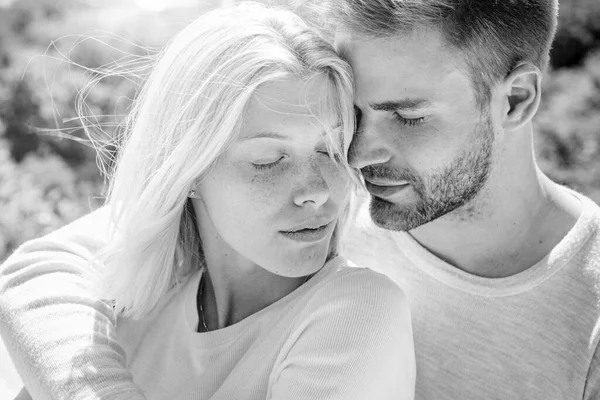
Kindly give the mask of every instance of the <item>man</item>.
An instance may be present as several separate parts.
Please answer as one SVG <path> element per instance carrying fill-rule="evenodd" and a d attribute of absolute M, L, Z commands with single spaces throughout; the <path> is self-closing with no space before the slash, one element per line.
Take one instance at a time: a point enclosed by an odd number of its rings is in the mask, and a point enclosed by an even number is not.
<path fill-rule="evenodd" d="M 600 399 L 600 354 L 597 349 L 600 323 L 600 210 L 592 201 L 549 180 L 536 166 L 532 146 L 532 121 L 540 101 L 540 84 L 556 26 L 557 2 L 549 0 L 476 1 L 468 0 L 331 0 L 328 15 L 335 21 L 337 49 L 351 62 L 355 75 L 358 130 L 351 147 L 351 163 L 362 171 L 371 198 L 367 211 L 363 210 L 345 246 L 354 261 L 386 273 L 404 288 L 411 302 L 417 364 L 416 399 Z"/>

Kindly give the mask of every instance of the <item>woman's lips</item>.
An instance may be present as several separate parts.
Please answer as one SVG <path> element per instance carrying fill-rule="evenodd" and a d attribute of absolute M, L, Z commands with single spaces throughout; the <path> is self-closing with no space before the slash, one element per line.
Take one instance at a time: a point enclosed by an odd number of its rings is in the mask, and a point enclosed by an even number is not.
<path fill-rule="evenodd" d="M 332 221 L 329 223 L 314 229 L 308 228 L 292 231 L 280 231 L 281 234 L 290 239 L 301 242 L 316 242 L 320 241 L 324 239 L 328 236 L 330 232 L 330 228 L 334 225 Z"/>

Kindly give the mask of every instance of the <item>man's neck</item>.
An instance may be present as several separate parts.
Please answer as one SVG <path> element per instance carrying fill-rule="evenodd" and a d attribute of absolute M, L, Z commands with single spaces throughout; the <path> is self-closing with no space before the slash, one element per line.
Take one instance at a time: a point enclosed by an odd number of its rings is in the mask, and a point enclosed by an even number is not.
<path fill-rule="evenodd" d="M 575 223 L 581 211 L 580 202 L 566 190 L 551 181 L 533 165 L 529 174 L 513 175 L 523 179 L 507 179 L 498 186 L 483 193 L 472 206 L 478 211 L 465 216 L 460 210 L 413 230 L 409 233 L 423 246 L 441 259 L 466 272 L 479 276 L 493 278 L 512 276 L 529 268 L 545 257 L 564 237 Z"/>

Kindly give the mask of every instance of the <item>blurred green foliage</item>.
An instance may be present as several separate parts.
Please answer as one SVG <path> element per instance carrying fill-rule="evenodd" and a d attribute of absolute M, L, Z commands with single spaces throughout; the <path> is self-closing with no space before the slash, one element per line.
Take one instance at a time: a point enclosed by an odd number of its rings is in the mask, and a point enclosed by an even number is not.
<path fill-rule="evenodd" d="M 600 45 L 600 1 L 596 0 L 560 0 L 558 29 L 553 44 L 551 65 L 555 68 L 570 67 L 580 64 L 586 57 L 589 52 Z"/>
<path fill-rule="evenodd" d="M 19 244 L 26 240 L 57 228 L 102 204 L 103 181 L 96 164 L 96 151 L 85 143 L 84 124 L 101 125 L 103 130 L 99 135 L 111 136 L 127 113 L 136 89 L 136 77 L 113 77 L 100 81 L 87 96 L 88 109 L 81 110 L 82 114 L 94 118 L 79 120 L 74 104 L 81 88 L 98 74 L 96 68 L 107 66 L 116 67 L 131 60 L 128 54 L 144 59 L 149 57 L 177 31 L 202 12 L 219 5 L 220 1 L 199 1 L 197 5 L 160 12 L 143 12 L 116 0 L 106 0 L 98 7 L 88 0 L 15 0 L 10 7 L 0 8 L 0 261 Z M 553 179 L 579 190 L 600 202 L 600 0 L 561 0 L 559 26 L 552 54 L 552 69 L 545 75 L 542 105 L 536 119 L 535 143 L 540 166 Z"/>
<path fill-rule="evenodd" d="M 536 117 L 536 130 L 534 138 L 539 165 L 552 179 L 586 194 L 600 204 L 600 48 L 587 55 L 582 65 L 576 68 L 567 68 L 551 71 L 545 78 L 541 108 Z"/>

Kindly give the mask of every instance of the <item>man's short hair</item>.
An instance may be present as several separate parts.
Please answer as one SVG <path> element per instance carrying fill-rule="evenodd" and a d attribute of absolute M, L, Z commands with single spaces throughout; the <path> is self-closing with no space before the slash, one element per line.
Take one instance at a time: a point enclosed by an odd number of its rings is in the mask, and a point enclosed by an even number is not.
<path fill-rule="evenodd" d="M 504 78 L 521 62 L 531 62 L 543 71 L 548 64 L 550 47 L 556 30 L 558 9 L 558 0 L 327 0 L 327 15 L 338 26 L 375 38 L 383 38 L 415 31 L 419 29 L 434 29 L 439 31 L 447 42 L 463 53 L 470 72 L 478 103 L 485 109 L 490 100 L 492 84 Z"/>

